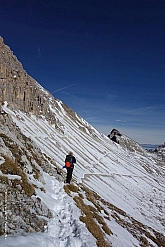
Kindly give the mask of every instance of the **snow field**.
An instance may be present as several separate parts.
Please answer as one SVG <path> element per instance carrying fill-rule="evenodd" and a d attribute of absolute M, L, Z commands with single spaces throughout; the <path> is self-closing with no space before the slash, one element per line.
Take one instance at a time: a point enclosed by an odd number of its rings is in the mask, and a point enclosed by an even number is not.
<path fill-rule="evenodd" d="M 46 204 L 53 214 L 53 218 L 49 220 L 47 227 L 44 233 L 30 233 L 32 234 L 19 233 L 13 236 L 7 236 L 6 239 L 2 235 L 0 238 L 0 246 L 7 247 L 27 247 L 31 246 L 40 247 L 89 247 L 87 246 L 96 247 L 96 241 L 92 235 L 88 231 L 84 224 L 79 219 L 80 214 L 80 210 L 75 206 L 73 199 L 68 196 L 65 192 L 63 188 L 64 184 L 59 182 L 54 178 L 45 173 L 43 173 L 46 184 L 45 188 L 47 193 L 42 192 L 38 189 L 36 190 L 37 196 L 41 198 L 44 203 Z"/>

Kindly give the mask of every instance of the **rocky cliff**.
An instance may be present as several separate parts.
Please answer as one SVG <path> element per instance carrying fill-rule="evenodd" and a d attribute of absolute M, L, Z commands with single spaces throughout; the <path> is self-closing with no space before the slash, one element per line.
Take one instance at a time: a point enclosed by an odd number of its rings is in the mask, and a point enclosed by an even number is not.
<path fill-rule="evenodd" d="M 39 117 L 41 113 L 50 121 L 55 121 L 54 117 L 51 113 L 49 106 L 49 102 L 53 99 L 52 95 L 44 89 L 31 77 L 27 74 L 22 65 L 7 45 L 4 44 L 2 36 L 0 39 L 0 103 L 2 104 L 6 101 L 8 102 L 11 109 L 17 108 L 17 109 L 27 113 L 32 113 Z"/>
<path fill-rule="evenodd" d="M 32 140 L 23 135 L 17 125 L 13 122 L 11 116 L 2 110 L 2 106 L 7 100 L 9 108 L 13 110 L 16 109 L 26 113 L 27 114 L 33 114 L 40 118 L 41 112 L 48 121 L 56 123 L 55 117 L 51 112 L 49 108 L 49 102 L 52 98 L 51 94 L 45 90 L 32 78 L 27 74 L 22 65 L 7 45 L 4 44 L 2 36 L 0 39 L 0 158 L 0 206 L 1 210 L 0 219 L 0 234 L 5 233 L 5 210 L 9 210 L 8 219 L 8 233 L 16 232 L 22 229 L 28 232 L 44 230 L 44 226 L 47 224 L 47 220 L 51 217 L 51 213 L 49 210 L 40 199 L 36 197 L 35 190 L 37 188 L 44 191 L 44 180 L 41 174 L 45 171 L 60 180 L 62 178 L 58 173 L 56 165 L 49 162 L 48 157 L 44 156 Z M 37 180 L 40 184 L 39 188 Z"/>

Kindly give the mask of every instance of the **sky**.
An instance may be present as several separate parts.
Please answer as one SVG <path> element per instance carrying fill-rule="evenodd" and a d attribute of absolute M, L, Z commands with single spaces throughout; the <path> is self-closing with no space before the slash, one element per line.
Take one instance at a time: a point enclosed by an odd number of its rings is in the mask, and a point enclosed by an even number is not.
<path fill-rule="evenodd" d="M 164 125 L 165 119 L 165 37 L 165 1 L 155 0 L 136 0 L 132 1 L 118 0 L 87 1 L 65 0 L 54 1 L 36 0 L 0 0 L 0 34 L 22 64 L 25 70 L 56 98 L 60 99 L 98 130 L 107 136 L 114 127 L 139 143 L 163 144 L 165 140 L 165 129 Z"/>

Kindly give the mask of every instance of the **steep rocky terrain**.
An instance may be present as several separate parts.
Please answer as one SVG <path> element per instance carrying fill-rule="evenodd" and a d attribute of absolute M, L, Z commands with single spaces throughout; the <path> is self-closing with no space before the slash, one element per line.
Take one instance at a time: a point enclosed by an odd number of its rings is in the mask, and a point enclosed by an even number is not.
<path fill-rule="evenodd" d="M 8 233 L 16 232 L 22 229 L 29 232 L 44 230 L 44 227 L 51 216 L 51 212 L 36 195 L 35 190 L 37 188 L 44 191 L 44 180 L 42 174 L 45 171 L 60 180 L 61 176 L 57 174 L 57 170 L 56 166 L 49 162 L 48 157 L 42 154 L 39 148 L 35 144 L 34 142 L 21 133 L 20 129 L 16 125 L 8 114 L 2 113 L 0 115 L 0 185 L 1 183 L 0 192 L 0 206 L 3 213 L 0 218 L 1 235 L 5 232 L 4 215 L 5 206 L 10 213 L 8 213 Z"/>
<path fill-rule="evenodd" d="M 165 143 L 157 147 L 154 151 L 155 155 L 156 154 L 158 158 L 158 160 L 162 166 L 165 164 Z"/>
<path fill-rule="evenodd" d="M 3 43 L 4 39 L 0 38 L 0 135 L 0 184 L 1 207 L 0 222 L 1 234 L 5 234 L 6 220 L 7 213 L 8 234 L 20 231 L 43 231 L 52 215 L 50 209 L 41 199 L 39 195 L 45 192 L 46 182 L 43 174 L 47 173 L 60 182 L 64 181 L 65 172 L 61 170 L 65 155 L 72 149 L 77 159 L 77 165 L 74 172 L 73 185 L 64 187 L 65 191 L 72 197 L 82 213 L 80 220 L 85 223 L 87 228 L 97 240 L 97 246 L 120 246 L 114 243 L 124 242 L 123 246 L 165 246 L 165 219 L 164 215 L 165 209 L 164 193 L 165 189 L 164 180 L 164 159 L 158 160 L 158 156 L 143 149 L 139 144 L 115 130 L 107 137 L 97 131 L 62 102 L 54 99 L 52 95 L 44 89 L 26 73 L 21 64 L 13 54 L 8 46 Z M 116 143 L 111 139 L 116 131 L 119 138 Z"/>

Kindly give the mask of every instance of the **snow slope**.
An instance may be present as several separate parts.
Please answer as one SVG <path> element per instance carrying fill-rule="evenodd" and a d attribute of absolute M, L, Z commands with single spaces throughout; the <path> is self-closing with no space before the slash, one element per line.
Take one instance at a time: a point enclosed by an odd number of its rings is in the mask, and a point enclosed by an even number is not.
<path fill-rule="evenodd" d="M 46 194 L 42 192 L 38 188 L 37 194 L 51 210 L 53 213 L 53 218 L 49 222 L 46 230 L 45 228 L 45 233 L 42 233 L 20 234 L 21 232 L 14 236 L 5 236 L 0 237 L 0 246 L 13 247 L 23 247 L 21 246 L 27 247 L 31 246 L 42 247 L 53 247 L 58 246 L 62 247 L 67 246 L 77 247 L 86 246 L 96 246 L 96 242 L 92 235 L 88 232 L 84 224 L 79 220 L 80 212 L 74 204 L 72 199 L 67 196 L 63 189 L 63 184 L 59 183 L 57 180 L 50 176 L 46 173 L 44 173 L 44 177 L 46 184 L 45 188 Z"/>
<path fill-rule="evenodd" d="M 74 170 L 74 177 L 77 184 L 82 183 L 95 192 L 107 202 L 112 204 L 117 208 L 123 211 L 127 219 L 127 223 L 133 219 L 149 229 L 152 236 L 155 231 L 164 234 L 165 230 L 165 200 L 164 167 L 158 166 L 154 156 L 138 146 L 132 151 L 113 142 L 107 137 L 97 131 L 84 120 L 76 114 L 74 117 L 68 112 L 61 101 L 57 100 L 58 108 L 51 105 L 51 109 L 59 123 L 58 127 L 49 123 L 45 120 L 44 116 L 38 119 L 33 115 L 29 116 L 19 111 L 12 111 L 5 105 L 3 110 L 12 116 L 13 120 L 20 128 L 23 133 L 34 141 L 40 147 L 42 151 L 55 160 L 56 164 L 61 168 L 64 164 L 65 155 L 71 150 L 74 154 L 77 160 L 77 164 Z M 63 192 L 63 184 L 54 185 L 58 182 L 46 177 L 47 195 L 45 201 L 49 207 L 54 211 L 54 217 L 50 222 L 47 233 L 29 234 L 26 238 L 18 236 L 14 239 L 20 244 L 16 245 L 8 238 L 5 246 L 29 246 L 28 243 L 33 243 L 37 246 L 95 246 L 95 241 L 86 229 L 84 225 L 78 219 L 80 212 L 76 212 L 75 206 L 72 200 Z M 136 238 L 128 230 L 113 218 L 107 223 L 113 234 L 107 237 L 112 246 L 127 247 L 136 246 L 140 246 Z M 66 232 L 67 224 L 72 224 L 71 233 Z M 63 222 L 62 226 L 58 223 L 59 218 Z M 150 240 L 147 240 L 154 246 L 158 246 Z M 2 244 L 2 236 L 0 242 Z M 54 206 L 56 201 L 57 206 Z M 7 241 L 11 242 L 8 245 Z"/>

